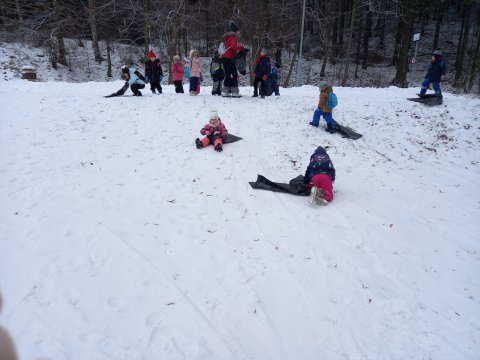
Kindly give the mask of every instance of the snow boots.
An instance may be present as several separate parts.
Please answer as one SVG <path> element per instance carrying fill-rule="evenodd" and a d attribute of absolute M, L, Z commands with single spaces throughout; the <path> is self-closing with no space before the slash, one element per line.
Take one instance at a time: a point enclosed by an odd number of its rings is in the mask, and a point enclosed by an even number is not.
<path fill-rule="evenodd" d="M 328 123 L 327 124 L 327 129 L 326 127 L 325 131 L 331 134 L 334 134 L 335 132 L 335 130 L 332 124 Z"/>
<path fill-rule="evenodd" d="M 222 152 L 223 150 L 223 148 L 222 143 L 218 143 L 214 148 L 214 150 L 218 152 Z"/>
<path fill-rule="evenodd" d="M 327 200 L 324 199 L 324 193 L 322 189 L 314 186 L 311 189 L 309 204 L 313 205 L 314 203 L 324 206 L 328 204 Z"/>
<path fill-rule="evenodd" d="M 201 140 L 198 138 L 195 139 L 196 148 L 199 149 L 203 148 L 203 144 Z"/>
<path fill-rule="evenodd" d="M 240 95 L 238 86 L 236 87 L 224 87 L 221 94 L 222 94 L 222 97 L 233 97 L 237 98 L 241 97 L 241 93 Z"/>

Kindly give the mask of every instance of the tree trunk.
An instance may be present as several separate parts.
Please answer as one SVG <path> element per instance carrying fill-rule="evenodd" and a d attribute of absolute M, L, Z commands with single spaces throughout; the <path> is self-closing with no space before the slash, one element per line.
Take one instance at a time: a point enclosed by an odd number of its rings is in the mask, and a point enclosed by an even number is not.
<path fill-rule="evenodd" d="M 403 19 L 401 16 L 397 21 L 397 27 L 395 39 L 394 53 L 393 54 L 392 59 L 389 65 L 392 66 L 396 66 L 398 63 L 398 56 L 401 42 L 402 38 L 403 24 Z"/>
<path fill-rule="evenodd" d="M 290 80 L 291 76 L 293 72 L 294 65 L 296 61 L 297 54 L 299 50 L 299 41 L 297 41 L 295 46 L 294 53 L 291 64 L 290 65 L 288 73 L 283 85 L 283 87 L 288 87 Z"/>
<path fill-rule="evenodd" d="M 112 76 L 112 70 L 111 53 L 111 49 L 110 32 L 108 28 L 107 29 L 105 32 L 106 41 L 107 51 L 107 77 L 111 78 Z"/>
<path fill-rule="evenodd" d="M 349 33 L 347 46 L 345 56 L 345 64 L 343 78 L 341 84 L 343 86 L 345 86 L 348 78 L 349 65 L 350 61 L 350 56 L 351 46 L 353 35 L 353 31 L 355 18 L 356 10 L 356 0 L 352 0 L 352 7 L 350 23 Z"/>
<path fill-rule="evenodd" d="M 466 87 L 465 88 L 465 92 L 470 92 L 473 86 L 474 81 L 477 71 L 477 67 L 479 67 L 480 63 L 479 59 L 480 57 L 480 26 L 477 27 L 476 42 L 476 47 L 474 52 L 472 55 L 472 60 Z M 479 90 L 480 92 L 480 88 L 479 86 Z"/>
<path fill-rule="evenodd" d="M 439 37 L 441 26 L 443 19 L 443 13 L 439 13 L 437 16 L 435 27 L 435 31 L 433 44 L 432 49 L 437 49 L 438 47 Z"/>
<path fill-rule="evenodd" d="M 95 16 L 95 0 L 88 0 L 89 12 L 89 19 L 92 35 L 92 44 L 94 49 L 94 53 L 95 61 L 100 64 L 103 60 L 102 56 L 100 52 L 98 41 L 97 30 L 97 24 Z"/>
<path fill-rule="evenodd" d="M 144 36 L 145 40 L 144 47 L 145 56 L 146 58 L 150 50 L 150 29 L 149 8 L 149 4 L 150 0 L 144 0 Z"/>
<path fill-rule="evenodd" d="M 362 41 L 361 43 L 362 38 L 359 36 L 357 36 L 356 43 L 355 65 L 355 73 L 354 78 L 357 79 L 358 77 L 358 70 L 360 63 L 360 52 Z M 355 22 L 356 23 L 354 31 L 356 34 L 360 34 L 363 23 L 365 22 L 363 16 L 361 19 Z"/>
<path fill-rule="evenodd" d="M 58 50 L 58 56 L 55 56 L 55 63 L 57 62 L 64 65 L 67 65 L 65 44 L 64 43 L 64 38 L 62 28 L 62 18 L 61 9 L 59 5 L 60 0 L 53 0 L 53 9 L 54 13 L 53 17 L 54 21 L 54 25 L 52 28 L 52 34 L 56 32 L 56 38 L 57 46 L 51 46 L 51 49 Z M 53 41 L 52 37 L 50 40 Z M 53 65 L 53 60 L 52 63 Z"/>
<path fill-rule="evenodd" d="M 172 33 L 169 46 L 169 51 L 170 61 L 173 61 L 173 56 L 176 55 L 177 49 L 179 45 L 179 34 L 180 18 L 179 14 L 180 8 L 180 0 L 174 0 L 173 7 Z M 173 73 L 169 71 L 168 83 L 171 84 L 173 83 L 172 78 Z M 180 57 L 180 52 L 178 54 Z"/>
<path fill-rule="evenodd" d="M 399 52 L 396 73 L 394 80 L 393 79 L 392 84 L 403 88 L 408 86 L 406 78 L 407 73 L 408 69 L 408 56 L 411 39 L 412 31 L 412 27 L 415 17 L 415 13 L 417 5 L 417 0 L 404 0 L 404 6 L 402 28 L 401 46 Z"/>
<path fill-rule="evenodd" d="M 57 52 L 56 45 L 55 43 L 53 34 L 51 34 L 49 39 L 48 42 L 48 47 L 50 55 L 50 59 L 51 63 L 53 69 L 58 69 L 57 56 Z"/>
<path fill-rule="evenodd" d="M 455 78 L 453 84 L 454 87 L 461 87 L 464 85 L 464 81 L 462 81 L 463 70 L 464 66 L 465 54 L 467 47 L 469 36 L 471 21 L 471 6 L 466 6 L 465 11 L 465 18 L 463 31 L 463 35 L 461 35 L 461 40 L 459 53 L 457 53 L 457 57 L 455 70 Z"/>
<path fill-rule="evenodd" d="M 383 15 L 381 15 L 379 29 L 379 36 L 378 49 L 383 50 L 385 47 L 385 24 L 386 26 L 385 16 Z"/>
<path fill-rule="evenodd" d="M 18 18 L 21 25 L 23 23 L 23 19 L 21 10 L 19 2 L 19 0 L 15 0 L 15 4 L 17 12 Z"/>
<path fill-rule="evenodd" d="M 328 25 L 328 31 L 326 39 L 325 54 L 320 73 L 320 77 L 325 77 L 326 66 L 328 60 L 331 56 L 332 52 L 332 35 L 334 27 L 335 7 L 335 2 L 333 2 L 332 7 L 332 9 Z"/>
<path fill-rule="evenodd" d="M 331 55 L 330 57 L 332 64 L 335 64 L 337 60 L 338 56 L 339 44 L 338 36 L 339 26 L 339 16 L 338 18 L 339 10 L 339 4 L 341 0 L 333 0 L 333 5 L 332 9 L 333 17 L 332 21 L 333 23 L 332 31 L 331 44 L 332 44 L 331 49 Z"/>
<path fill-rule="evenodd" d="M 462 12 L 462 20 L 459 38 L 457 46 L 456 58 L 455 65 L 455 71 L 457 71 L 458 63 L 458 58 L 460 55 L 460 53 L 463 41 L 464 30 L 466 22 L 466 9 L 467 8 L 463 7 Z"/>
<path fill-rule="evenodd" d="M 369 44 L 369 40 L 371 36 L 372 18 L 372 12 L 368 11 L 366 15 L 365 25 L 363 37 L 363 46 L 362 63 L 362 67 L 363 69 L 367 69 L 368 64 Z"/>

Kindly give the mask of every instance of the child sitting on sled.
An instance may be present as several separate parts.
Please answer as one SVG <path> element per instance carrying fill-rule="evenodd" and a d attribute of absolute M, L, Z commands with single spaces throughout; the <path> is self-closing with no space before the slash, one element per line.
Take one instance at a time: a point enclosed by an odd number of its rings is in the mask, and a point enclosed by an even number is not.
<path fill-rule="evenodd" d="M 218 113 L 216 109 L 210 109 L 210 119 L 208 123 L 200 130 L 200 133 L 205 136 L 205 137 L 200 140 L 198 137 L 195 141 L 197 149 L 202 149 L 200 148 L 206 147 L 210 144 L 213 144 L 215 150 L 219 152 L 223 151 L 223 141 L 228 137 L 228 132 L 226 128 L 218 116 Z"/>
<path fill-rule="evenodd" d="M 319 108 L 315 110 L 312 122 L 308 123 L 311 125 L 317 127 L 319 126 L 320 117 L 323 116 L 327 124 L 327 128 L 324 130 L 332 134 L 335 133 L 335 124 L 334 120 L 332 116 L 332 109 L 329 105 L 329 94 L 333 93 L 333 87 L 326 82 L 321 84 L 320 84 L 319 88 L 321 92 L 320 93 L 320 97 L 318 107 Z"/>
<path fill-rule="evenodd" d="M 305 187 L 311 187 L 310 202 L 311 204 L 315 202 L 321 205 L 327 205 L 327 203 L 333 201 L 334 196 L 333 193 L 333 183 L 335 179 L 335 169 L 331 160 L 325 149 L 323 147 L 319 146 L 311 156 L 309 165 L 308 166 L 304 178 Z"/>

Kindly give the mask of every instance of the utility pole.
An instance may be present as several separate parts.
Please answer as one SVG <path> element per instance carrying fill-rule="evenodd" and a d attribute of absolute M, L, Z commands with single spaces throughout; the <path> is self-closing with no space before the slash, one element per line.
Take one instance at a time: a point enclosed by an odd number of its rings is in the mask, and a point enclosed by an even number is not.
<path fill-rule="evenodd" d="M 302 85 L 302 58 L 303 46 L 304 26 L 305 14 L 306 0 L 303 0 L 302 14 L 301 29 L 300 47 L 298 60 L 297 64 L 296 79 L 296 86 L 298 87 Z"/>

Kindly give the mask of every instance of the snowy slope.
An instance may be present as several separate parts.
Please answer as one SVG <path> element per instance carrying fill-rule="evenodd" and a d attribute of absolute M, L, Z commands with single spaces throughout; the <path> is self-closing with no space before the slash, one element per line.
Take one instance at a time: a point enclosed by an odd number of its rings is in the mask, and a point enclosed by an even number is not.
<path fill-rule="evenodd" d="M 377 89 L 335 88 L 340 104 L 333 117 L 365 135 L 356 142 L 307 126 L 318 99 L 317 88 L 282 89 L 281 98 L 251 99 L 251 88 L 242 88 L 243 99 L 212 97 L 206 87 L 198 97 L 173 94 L 173 87 L 164 87 L 165 95 L 103 99 L 123 83 L 35 83 L 12 81 L 0 83 L 0 250 L 0 285 L 5 302 L 0 322 L 11 331 L 22 359 L 178 359 L 476 359 L 480 351 L 480 192 L 480 99 L 446 94 L 444 107 L 427 108 L 404 99 L 414 95 L 415 89 Z M 251 189 L 248 183 L 261 174 L 275 181 L 287 181 L 304 172 L 311 152 L 319 145 L 326 146 L 337 170 L 334 202 L 325 207 L 311 208 L 306 198 Z M 207 120 L 210 106 L 215 106 L 230 132 L 245 139 L 225 146 L 224 153 L 195 148 L 194 140 Z"/>

